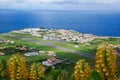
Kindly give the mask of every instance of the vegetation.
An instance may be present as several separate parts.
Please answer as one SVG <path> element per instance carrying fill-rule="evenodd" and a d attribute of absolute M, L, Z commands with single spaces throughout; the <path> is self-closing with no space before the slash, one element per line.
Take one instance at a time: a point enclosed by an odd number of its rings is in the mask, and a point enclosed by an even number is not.
<path fill-rule="evenodd" d="M 96 60 L 95 69 L 94 67 L 90 67 L 88 63 L 83 60 L 79 60 L 76 64 L 74 68 L 74 73 L 69 75 L 69 72 L 67 72 L 64 70 L 58 69 L 54 69 L 50 67 L 46 68 L 46 69 L 39 63 L 35 63 L 31 64 L 31 67 L 27 66 L 26 61 L 24 57 L 25 56 L 19 55 L 21 54 L 16 54 L 14 55 L 7 61 L 2 60 L 1 62 L 0 69 L 0 79 L 2 80 L 6 79 L 4 80 L 117 80 L 120 75 L 119 76 L 115 73 L 117 72 L 116 65 L 116 56 L 113 50 L 113 46 L 109 44 L 100 44 L 97 51 L 96 56 Z"/>
<path fill-rule="evenodd" d="M 2 56 L 0 56 L 0 60 L 4 58 L 9 59 L 10 57 L 10 55 L 18 53 L 22 54 L 26 52 L 35 51 L 43 50 L 47 51 L 51 50 L 54 51 L 59 58 L 64 58 L 72 61 L 75 62 L 81 58 L 83 59 L 84 58 L 88 60 L 86 61 L 94 61 L 90 59 L 82 56 L 70 53 L 60 50 L 46 46 L 43 46 L 39 44 L 35 44 L 35 43 L 23 40 L 19 40 L 15 38 L 9 36 L 5 36 L 5 39 L 12 40 L 16 41 L 15 42 L 14 44 L 1 44 L 1 46 L 6 47 L 5 49 L 1 49 L 1 51 L 2 51 L 8 55 Z M 33 61 L 38 61 L 43 59 L 47 59 L 49 57 L 45 55 L 37 55 L 39 56 L 27 57 L 27 61 L 30 61 L 28 60 Z M 20 46 L 23 45 L 27 47 L 29 49 L 26 51 L 21 51 L 16 49 L 16 46 Z M 32 49 L 33 50 L 30 49 L 31 47 Z M 77 58 L 74 58 L 75 57 Z"/>
<path fill-rule="evenodd" d="M 103 78 L 103 80 L 108 80 L 106 79 L 111 80 L 116 80 L 116 54 L 114 52 L 112 45 L 108 44 L 109 45 L 101 44 L 100 45 L 98 48 L 98 50 L 96 54 L 96 65 L 95 65 L 97 72 L 99 72 Z"/>
<path fill-rule="evenodd" d="M 87 80 L 91 72 L 90 66 L 88 65 L 89 64 L 84 61 L 86 60 L 79 60 L 76 64 L 74 71 L 74 80 Z"/>
<path fill-rule="evenodd" d="M 14 35 L 18 36 L 17 37 L 29 39 L 37 41 L 46 42 L 51 43 L 55 45 L 70 49 L 78 51 L 87 53 L 91 54 L 95 54 L 97 50 L 97 46 L 101 43 L 108 42 L 109 44 L 113 44 L 116 45 L 120 44 L 120 38 L 96 38 L 92 41 L 87 43 L 88 44 L 79 44 L 81 43 L 77 44 L 72 42 L 65 42 L 57 41 L 47 40 L 43 40 L 43 38 L 36 37 L 29 34 L 25 34 L 15 33 L 9 33 Z M 75 45 L 79 46 L 79 48 L 74 47 Z"/>
<path fill-rule="evenodd" d="M 42 80 L 42 79 L 44 76 L 44 67 L 39 63 L 37 64 L 33 63 L 30 68 L 30 80 Z"/>
<path fill-rule="evenodd" d="M 16 54 L 12 56 L 8 62 L 8 66 L 9 76 L 10 80 L 26 80 L 27 78 L 27 72 L 26 65 L 25 58 L 19 55 L 20 54 Z"/>

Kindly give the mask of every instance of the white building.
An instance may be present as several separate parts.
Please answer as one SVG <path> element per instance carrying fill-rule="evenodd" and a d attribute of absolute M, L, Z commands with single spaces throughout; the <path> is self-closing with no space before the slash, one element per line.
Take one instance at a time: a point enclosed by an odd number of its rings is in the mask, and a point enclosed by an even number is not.
<path fill-rule="evenodd" d="M 37 52 L 30 52 L 23 54 L 26 56 L 32 56 L 39 55 L 39 53 Z"/>
<path fill-rule="evenodd" d="M 47 59 L 47 60 L 42 62 L 43 65 L 48 66 L 52 66 L 56 64 L 63 62 L 62 61 L 54 57 L 51 57 L 53 58 Z"/>

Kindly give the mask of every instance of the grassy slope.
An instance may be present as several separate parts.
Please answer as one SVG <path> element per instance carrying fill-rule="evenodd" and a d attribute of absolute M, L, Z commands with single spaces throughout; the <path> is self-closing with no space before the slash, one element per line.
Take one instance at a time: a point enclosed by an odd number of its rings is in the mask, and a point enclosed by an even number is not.
<path fill-rule="evenodd" d="M 38 50 L 42 50 L 49 51 L 50 50 L 51 52 L 51 50 L 55 52 L 56 52 L 57 57 L 64 59 L 66 59 L 72 63 L 74 63 L 74 64 L 69 64 L 71 65 L 67 64 L 69 65 L 63 64 L 59 64 L 55 67 L 59 68 L 64 69 L 71 72 L 70 73 L 74 72 L 73 71 L 73 69 L 75 65 L 75 62 L 79 60 L 80 59 L 85 59 L 88 63 L 89 61 L 89 64 L 93 65 L 94 64 L 94 60 L 81 56 L 76 54 L 70 53 L 63 51 L 53 48 L 45 46 L 40 45 L 30 42 L 25 41 L 23 40 L 19 40 L 15 38 L 8 36 L 3 36 L 3 38 L 10 40 L 14 40 L 15 42 L 15 44 L 13 45 L 2 44 L 2 46 L 11 47 L 15 47 L 15 45 L 24 45 L 34 48 Z M 40 62 L 42 60 L 49 58 L 46 54 L 42 54 L 37 56 L 26 57 L 27 64 L 29 65 L 34 62 Z M 9 58 L 10 58 L 12 53 L 9 54 L 11 55 L 0 56 L 0 60 L 4 59 L 9 60 Z"/>
<path fill-rule="evenodd" d="M 90 45 L 82 44 L 77 44 L 65 42 L 60 42 L 48 40 L 44 40 L 41 38 L 35 37 L 31 35 L 27 34 L 23 35 L 25 34 L 12 33 L 12 34 L 25 38 L 29 38 L 33 40 L 36 40 L 44 42 L 48 42 L 56 45 L 59 46 L 67 48 L 78 51 L 87 53 L 91 54 L 95 54 L 97 49 L 97 47 L 100 43 L 107 42 L 111 44 L 116 44 L 114 45 L 119 44 L 120 44 L 120 39 L 112 38 L 105 39 L 99 38 L 94 39 L 93 41 L 88 44 Z M 73 46 L 78 45 L 79 47 L 80 48 L 76 48 Z"/>
<path fill-rule="evenodd" d="M 50 50 L 55 51 L 58 57 L 66 58 L 70 60 L 76 61 L 82 58 L 83 60 L 83 58 L 86 59 L 88 60 L 86 61 L 91 61 L 91 59 L 81 56 L 76 54 L 70 53 L 65 52 L 57 49 L 46 46 L 39 45 L 34 43 L 25 41 L 23 40 L 19 40 L 9 36 L 2 36 L 6 39 L 13 40 L 15 41 L 15 45 L 26 45 L 30 47 L 35 48 L 39 50 L 43 50 L 48 51 Z M 3 55 L 2 57 L 4 57 Z M 7 46 L 7 45 L 6 44 L 6 46 Z M 0 57 L 1 57 L 1 56 L 0 55 Z M 34 57 L 35 57 L 35 56 L 34 55 Z"/>
<path fill-rule="evenodd" d="M 86 59 L 87 62 L 89 62 L 89 64 L 93 65 L 95 61 L 91 59 L 78 55 L 70 53 L 69 53 L 59 50 L 49 47 L 36 44 L 34 44 L 34 43 L 21 40 L 18 40 L 14 38 L 7 36 L 3 36 L 1 37 L 6 39 L 13 40 L 14 40 L 17 46 L 18 45 L 26 45 L 30 47 L 33 47 L 39 50 L 46 50 L 46 51 L 50 50 L 55 51 L 58 57 L 60 58 L 64 58 L 70 60 L 71 62 L 75 62 L 79 60 L 80 59 Z M 112 38 L 108 39 L 103 39 L 97 38 L 99 39 L 96 39 L 91 42 L 90 41 L 90 45 L 79 44 L 80 48 L 75 48 L 74 45 L 76 44 L 71 43 L 57 42 L 51 41 L 50 42 L 56 44 L 56 45 L 68 48 L 75 50 L 76 50 L 88 53 L 93 53 L 93 55 L 96 51 L 97 46 L 101 43 L 103 42 L 107 42 L 113 44 L 120 44 L 120 39 L 116 39 Z M 43 55 L 28 57 L 26 57 L 27 59 L 28 64 L 30 62 L 39 62 L 39 61 L 47 58 L 49 57 L 44 54 L 41 54 Z M 40 40 L 44 41 L 40 38 L 34 37 L 29 35 L 17 34 L 17 35 L 22 37 L 29 38 L 36 40 Z M 69 70 L 72 69 L 73 69 L 74 66 L 71 66 L 71 67 L 68 65 L 59 64 L 60 66 L 58 66 L 59 69 L 60 67 L 61 66 L 61 68 L 65 68 Z M 4 56 L 0 56 L 0 60 L 4 58 L 7 59 L 8 59 L 12 56 L 11 55 L 8 55 Z M 120 71 L 118 67 L 119 72 L 118 70 L 118 75 Z M 5 46 L 9 46 L 7 45 L 2 45 Z M 49 41 L 45 41 L 46 42 L 49 42 Z"/>
<path fill-rule="evenodd" d="M 95 48 L 96 50 L 96 46 L 91 45 L 79 44 L 80 47 L 78 48 L 73 47 L 77 44 L 65 42 L 60 42 L 49 40 L 44 40 L 41 38 L 35 37 L 28 34 L 22 35 L 24 34 L 12 33 L 12 34 L 25 38 L 29 38 L 33 40 L 38 40 L 44 42 L 49 42 L 62 47 L 68 48 L 73 50 L 77 50 L 78 51 L 87 53 L 94 54 L 96 52 Z"/>

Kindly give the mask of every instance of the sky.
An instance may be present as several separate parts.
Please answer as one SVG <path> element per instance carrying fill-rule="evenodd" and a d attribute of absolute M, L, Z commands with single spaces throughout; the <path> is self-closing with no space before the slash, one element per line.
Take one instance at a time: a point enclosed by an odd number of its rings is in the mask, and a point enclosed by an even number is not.
<path fill-rule="evenodd" d="M 91 10 L 100 11 L 98 10 L 103 11 L 119 11 L 120 13 L 120 0 L 0 0 L 0 9 L 33 9 L 48 10 Z"/>

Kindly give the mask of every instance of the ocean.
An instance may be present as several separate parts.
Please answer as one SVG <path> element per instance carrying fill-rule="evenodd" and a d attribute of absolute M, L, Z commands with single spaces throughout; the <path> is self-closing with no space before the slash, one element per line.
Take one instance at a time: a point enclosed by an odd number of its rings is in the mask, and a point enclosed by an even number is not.
<path fill-rule="evenodd" d="M 92 34 L 100 36 L 109 36 L 120 37 L 120 14 L 114 13 L 90 13 L 78 11 L 31 11 L 9 10 L 0 10 L 0 33 L 5 33 L 13 30 L 17 30 L 27 28 L 35 28 L 42 27 L 50 29 L 60 29 L 75 30 L 79 32 L 84 33 Z"/>

